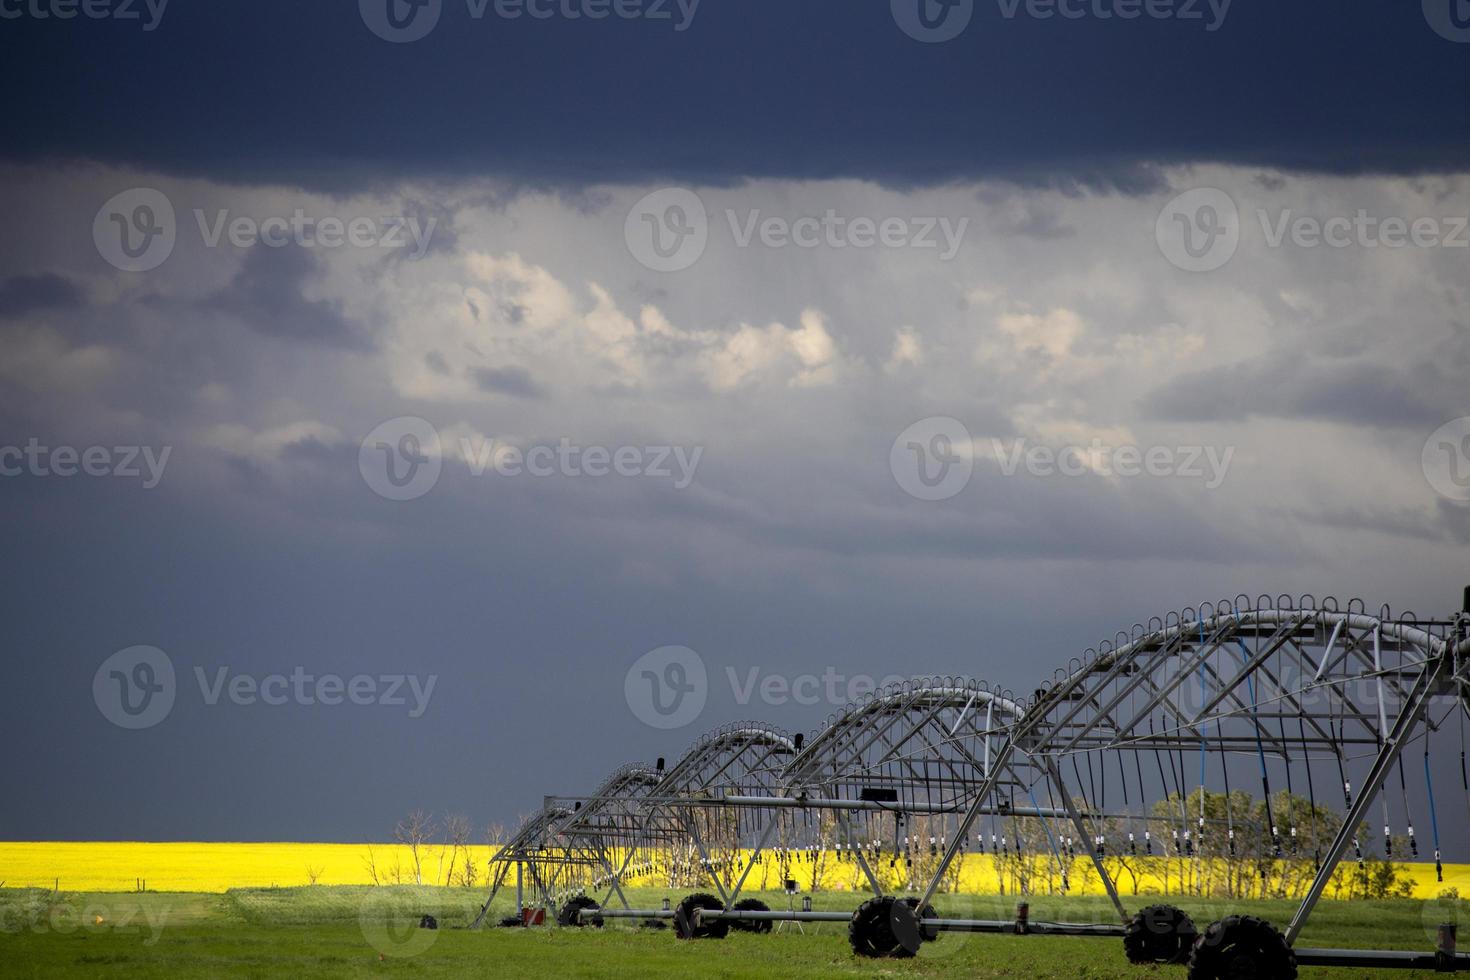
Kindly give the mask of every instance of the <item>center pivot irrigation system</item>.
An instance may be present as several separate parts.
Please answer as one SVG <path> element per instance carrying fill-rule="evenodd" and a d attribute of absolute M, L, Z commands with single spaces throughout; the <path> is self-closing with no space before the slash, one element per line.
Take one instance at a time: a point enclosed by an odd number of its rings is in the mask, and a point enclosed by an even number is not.
<path fill-rule="evenodd" d="M 1453 805 L 1462 822 L 1470 797 L 1465 771 L 1465 719 L 1470 713 L 1470 592 L 1462 612 L 1439 620 L 1368 612 L 1363 602 L 1240 596 L 1150 620 L 1075 658 L 1026 699 L 979 682 L 953 678 L 915 679 L 853 703 L 809 741 L 757 723 L 733 725 L 703 737 L 675 765 L 624 766 L 588 798 L 555 797 L 494 857 L 494 887 L 475 925 L 514 872 L 520 914 L 505 924 L 539 922 L 526 903 L 526 889 L 565 926 L 595 925 L 620 917 L 674 930 L 682 939 L 723 938 L 731 928 L 764 933 L 780 922 L 847 922 L 854 953 L 871 957 L 909 957 L 947 931 L 1120 937 L 1132 962 L 1189 962 L 1191 980 L 1232 976 L 1294 977 L 1298 965 L 1470 970 L 1470 954 L 1456 953 L 1454 926 L 1441 927 L 1438 949 L 1423 952 L 1305 948 L 1295 945 L 1313 910 L 1349 855 L 1363 865 L 1366 821 L 1381 816 L 1384 855 L 1420 856 L 1411 798 L 1423 787 L 1435 866 L 1442 861 L 1432 764 L 1458 740 L 1463 798 Z M 1230 915 L 1199 932 L 1184 911 L 1160 904 L 1130 914 L 1115 880 L 1123 863 L 1162 858 L 1181 883 L 1204 883 L 1239 846 L 1260 876 L 1296 869 L 1304 896 L 1284 932 L 1255 917 Z M 944 918 L 932 905 L 967 851 L 1014 863 L 1023 895 L 1034 871 L 1065 893 L 1079 856 L 1101 883 L 1118 915 L 1114 923 L 1072 923 Z M 858 872 L 873 894 L 853 914 L 770 908 L 742 895 L 755 869 L 771 862 L 783 882 L 820 857 Z M 673 908 L 634 909 L 622 890 L 625 878 L 652 874 L 711 883 L 716 893 L 693 893 Z"/>

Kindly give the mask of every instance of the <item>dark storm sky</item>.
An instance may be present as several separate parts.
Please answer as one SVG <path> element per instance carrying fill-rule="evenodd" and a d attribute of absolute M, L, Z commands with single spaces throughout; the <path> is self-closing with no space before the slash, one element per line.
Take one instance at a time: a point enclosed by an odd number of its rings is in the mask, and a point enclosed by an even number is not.
<path fill-rule="evenodd" d="M 619 763 L 678 755 L 702 730 L 746 716 L 809 732 L 841 705 L 737 704 L 725 672 L 978 675 L 1023 690 L 1114 630 L 1207 597 L 1264 592 L 1354 593 L 1431 615 L 1458 605 L 1470 525 L 1464 506 L 1435 498 L 1415 469 L 1426 433 L 1464 410 L 1463 257 L 1436 265 L 1437 285 L 1353 321 L 1355 268 L 1282 264 L 1227 284 L 1260 306 L 1148 296 L 1118 315 L 1187 331 L 1192 305 L 1284 322 L 1206 362 L 1182 352 L 1123 395 L 1104 377 L 1055 381 L 1020 354 L 1005 376 L 883 385 L 892 330 L 984 307 L 995 286 L 915 278 L 903 303 L 888 289 L 864 292 L 861 268 L 783 263 L 718 267 L 678 281 L 608 263 L 577 222 L 669 182 L 733 192 L 761 179 L 798 199 L 817 181 L 867 181 L 897 195 L 952 194 L 1008 214 L 979 267 L 1005 268 L 1027 302 L 996 321 L 1066 331 L 1067 274 L 1113 258 L 1116 236 L 1068 207 L 1124 208 L 1171 187 L 1170 168 L 1224 164 L 1258 187 L 1313 193 L 1338 178 L 1451 180 L 1467 168 L 1470 45 L 1443 38 L 1419 3 L 1236 0 L 1212 30 L 1209 4 L 1191 5 L 1202 19 L 1009 18 L 998 0 L 977 0 L 969 29 L 945 44 L 914 41 L 879 0 L 703 0 L 686 30 L 650 20 L 476 20 L 455 0 L 423 41 L 386 44 L 346 0 L 172 0 L 153 31 L 134 21 L 37 19 L 15 0 L 1 2 L 0 81 L 7 95 L 0 137 L 8 225 L 0 258 L 0 444 L 175 445 L 166 480 L 146 492 L 134 480 L 0 479 L 3 548 L 0 839 L 380 840 L 413 807 L 511 824 L 549 793 L 582 793 Z M 685 379 L 588 381 L 570 348 L 546 342 L 534 364 L 481 369 L 478 392 L 433 398 L 388 368 L 410 309 L 431 329 L 444 294 L 418 282 L 380 293 L 377 272 L 333 272 L 314 256 L 256 251 L 224 272 L 182 249 L 162 279 L 130 279 L 100 264 L 89 239 L 93 213 L 111 193 L 146 183 L 201 203 L 384 196 L 447 219 L 436 249 L 491 254 L 521 292 L 473 294 L 475 322 L 491 305 L 516 325 L 563 301 L 510 252 L 582 289 L 596 278 L 629 319 L 654 304 L 690 326 L 680 344 L 752 324 L 750 338 L 776 338 L 797 368 L 769 394 L 714 394 Z M 1090 483 L 1031 492 L 987 471 L 966 507 L 925 506 L 898 493 L 886 466 L 893 437 L 921 415 L 961 414 L 976 432 L 1017 433 L 1010 408 L 1049 400 L 1103 430 L 1224 423 L 1248 467 L 1290 444 L 1302 470 L 1224 500 Z M 379 421 L 404 414 L 530 437 L 706 445 L 697 494 L 650 483 L 474 484 L 460 474 L 412 505 L 379 500 L 357 476 L 358 443 Z M 263 676 L 300 666 L 316 673 L 437 676 L 430 708 L 207 704 L 194 670 Z M 710 705 L 697 723 L 670 733 L 643 725 L 624 699 L 624 674 L 643 653 L 672 643 L 697 649 L 711 669 Z M 104 658 L 139 643 L 166 650 L 179 672 L 179 700 L 161 725 L 125 732 L 100 715 L 91 683 Z M 1332 500 L 1310 471 L 1379 452 L 1414 471 L 1411 492 L 1374 482 L 1390 465 L 1351 468 L 1360 499 Z M 546 191 L 540 226 L 513 209 L 519 195 Z M 1404 361 L 1363 369 L 1378 343 Z M 1322 314 L 1297 294 L 1325 282 Z M 1178 281 L 1139 260 L 1138 280 Z M 839 353 L 803 359 L 830 333 Z M 828 327 L 795 329 L 818 306 Z"/>

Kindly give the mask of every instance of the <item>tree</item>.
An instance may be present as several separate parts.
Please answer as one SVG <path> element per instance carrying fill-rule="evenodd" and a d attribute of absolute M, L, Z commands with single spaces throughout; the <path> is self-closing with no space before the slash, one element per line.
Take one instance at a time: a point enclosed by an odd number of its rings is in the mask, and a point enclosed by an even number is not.
<path fill-rule="evenodd" d="M 424 856 L 435 829 L 431 814 L 420 810 L 415 810 L 395 826 L 394 835 L 397 842 L 409 849 L 413 882 L 419 885 L 423 884 L 422 865 Z"/>

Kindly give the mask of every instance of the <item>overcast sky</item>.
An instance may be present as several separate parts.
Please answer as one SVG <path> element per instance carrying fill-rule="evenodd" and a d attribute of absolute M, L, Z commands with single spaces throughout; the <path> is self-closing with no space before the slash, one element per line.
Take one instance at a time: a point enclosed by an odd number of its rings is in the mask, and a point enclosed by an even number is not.
<path fill-rule="evenodd" d="M 1361 9 L 1335 3 L 1173 3 L 1125 20 L 1127 0 L 1069 5 L 1075 19 L 994 0 L 957 5 L 944 41 L 897 0 L 706 0 L 594 20 L 569 0 L 515 20 L 453 0 L 395 29 L 373 2 L 138 3 L 138 20 L 38 17 L 48 5 L 0 0 L 0 79 L 12 94 L 0 143 L 0 496 L 6 565 L 0 838 L 380 840 L 413 807 L 511 824 L 549 793 L 584 793 L 618 763 L 676 756 L 703 731 L 747 717 L 810 733 L 869 677 L 955 673 L 1026 691 L 1085 648 L 1155 614 L 1241 593 L 1338 595 L 1444 616 L 1470 580 L 1467 107 L 1470 33 L 1432 0 Z M 692 649 L 706 673 L 703 707 L 679 725 L 638 703 L 639 658 L 670 645 Z M 760 691 L 759 680 L 825 677 L 815 704 Z M 143 696 L 171 668 L 167 705 Z"/>

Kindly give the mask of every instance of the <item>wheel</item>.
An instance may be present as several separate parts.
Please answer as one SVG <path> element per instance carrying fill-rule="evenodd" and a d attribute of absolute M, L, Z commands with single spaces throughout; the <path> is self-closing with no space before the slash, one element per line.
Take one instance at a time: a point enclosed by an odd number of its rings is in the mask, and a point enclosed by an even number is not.
<path fill-rule="evenodd" d="M 849 942 L 856 955 L 872 958 L 908 958 L 913 956 L 922 941 L 918 936 L 917 919 L 912 909 L 903 902 L 891 897 L 869 899 L 855 911 L 849 925 Z M 904 942 L 901 937 L 907 938 L 908 942 Z"/>
<path fill-rule="evenodd" d="M 596 928 L 603 928 L 604 920 L 600 915 L 584 918 L 579 914 L 584 911 L 601 909 L 598 903 L 589 897 L 579 896 L 568 901 L 561 909 L 557 918 L 558 926 L 580 928 L 589 924 Z"/>
<path fill-rule="evenodd" d="M 1296 956 L 1282 934 L 1268 922 L 1252 916 L 1231 916 L 1212 924 L 1196 939 L 1189 961 L 1188 980 L 1294 980 L 1297 976 Z"/>
<path fill-rule="evenodd" d="M 719 911 L 724 911 L 723 902 L 714 896 L 704 893 L 696 893 L 685 898 L 675 909 L 674 924 L 677 936 L 681 939 L 724 939 L 728 935 L 730 924 L 727 920 L 702 920 L 696 927 L 693 914 L 696 909 Z"/>
<path fill-rule="evenodd" d="M 1127 925 L 1123 941 L 1128 961 L 1137 964 L 1162 963 L 1183 963 L 1187 961 L 1198 933 L 1192 919 L 1183 911 L 1173 906 L 1160 904 L 1146 907 L 1138 912 Z"/>
<path fill-rule="evenodd" d="M 932 905 L 925 905 L 921 911 L 919 907 L 919 900 L 915 898 L 905 898 L 903 902 L 915 911 L 916 916 L 920 919 L 928 919 L 939 918 L 938 914 Z M 940 934 L 937 929 L 920 927 L 921 938 L 926 942 L 933 942 L 938 940 Z"/>
<path fill-rule="evenodd" d="M 773 922 L 769 920 L 762 920 L 748 921 L 736 920 L 729 923 L 734 930 L 759 934 L 767 934 L 773 931 Z M 770 908 L 763 902 L 757 899 L 745 899 L 738 902 L 733 906 L 732 911 L 744 911 L 769 912 Z"/>

